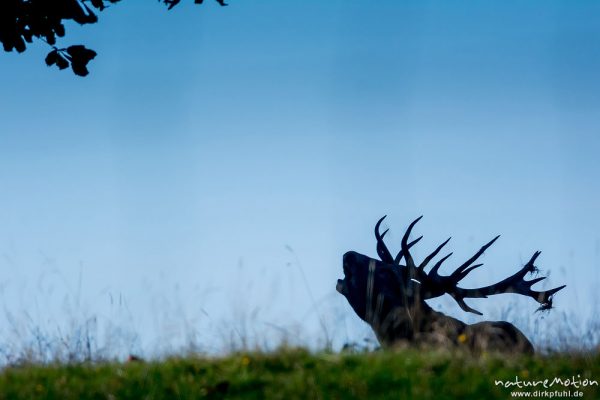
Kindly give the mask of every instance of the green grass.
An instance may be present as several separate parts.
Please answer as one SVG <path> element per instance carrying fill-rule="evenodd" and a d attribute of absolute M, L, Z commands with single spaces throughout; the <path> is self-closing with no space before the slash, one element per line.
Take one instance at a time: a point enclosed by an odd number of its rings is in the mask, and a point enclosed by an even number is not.
<path fill-rule="evenodd" d="M 288 349 L 272 353 L 242 353 L 219 358 L 199 357 L 173 358 L 162 361 L 146 362 L 39 365 L 24 365 L 8 367 L 0 371 L 0 399 L 192 399 L 196 398 L 293 399 L 510 399 L 511 389 L 493 385 L 495 380 L 536 380 L 563 378 L 594 379 L 600 382 L 600 354 L 586 355 L 560 355 L 514 358 L 486 355 L 477 358 L 463 354 L 410 350 L 354 354 L 312 353 L 302 350 Z M 584 399 L 595 400 L 600 398 L 600 390 L 597 385 L 578 389 L 571 387 L 565 390 L 581 390 Z M 551 387 L 549 391 L 566 389 L 562 387 Z"/>

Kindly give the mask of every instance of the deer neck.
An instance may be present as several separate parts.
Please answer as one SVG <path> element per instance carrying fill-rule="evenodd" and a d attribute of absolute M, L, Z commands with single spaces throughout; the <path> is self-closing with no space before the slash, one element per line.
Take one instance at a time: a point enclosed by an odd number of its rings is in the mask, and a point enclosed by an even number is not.
<path fill-rule="evenodd" d="M 427 343 L 444 341 L 448 339 L 453 340 L 465 330 L 466 324 L 456 319 L 434 310 L 423 301 L 417 303 L 408 307 L 404 306 L 399 306 L 393 307 L 381 321 L 373 321 L 372 326 L 380 343 L 385 346 L 398 344 L 403 342 L 408 343 L 414 343 L 418 342 Z"/>

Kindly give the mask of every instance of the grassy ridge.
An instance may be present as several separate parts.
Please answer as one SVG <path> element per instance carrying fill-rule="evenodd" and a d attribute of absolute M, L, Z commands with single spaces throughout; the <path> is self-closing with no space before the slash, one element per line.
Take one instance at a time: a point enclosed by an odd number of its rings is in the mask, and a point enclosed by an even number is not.
<path fill-rule="evenodd" d="M 543 357 L 511 358 L 488 356 L 473 358 L 468 355 L 410 350 L 356 354 L 309 353 L 303 350 L 284 350 L 270 354 L 247 353 L 218 358 L 189 357 L 153 362 L 106 363 L 67 365 L 30 365 L 6 368 L 0 372 L 0 399 L 192 399 L 196 398 L 291 399 L 350 399 L 354 398 L 409 399 L 509 399 L 514 388 L 506 388 L 494 385 L 494 380 L 537 380 L 574 377 L 579 380 L 590 379 L 600 381 L 600 355 L 556 355 Z M 580 390 L 584 399 L 594 400 L 600 398 L 600 390 L 597 385 L 579 388 L 555 386 L 548 391 Z"/>

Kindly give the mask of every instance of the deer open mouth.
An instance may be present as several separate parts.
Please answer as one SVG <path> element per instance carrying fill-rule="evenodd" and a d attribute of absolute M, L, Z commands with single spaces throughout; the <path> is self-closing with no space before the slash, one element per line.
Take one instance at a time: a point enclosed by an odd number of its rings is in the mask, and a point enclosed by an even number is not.
<path fill-rule="evenodd" d="M 341 279 L 338 279 L 336 287 L 336 290 L 341 294 L 345 295 L 345 294 L 347 290 L 345 281 Z"/>

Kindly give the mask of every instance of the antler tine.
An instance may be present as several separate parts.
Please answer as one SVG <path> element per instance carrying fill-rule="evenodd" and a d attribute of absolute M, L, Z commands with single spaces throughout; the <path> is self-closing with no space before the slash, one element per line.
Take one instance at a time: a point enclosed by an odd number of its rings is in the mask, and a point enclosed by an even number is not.
<path fill-rule="evenodd" d="M 459 274 L 458 275 L 456 279 L 456 282 L 458 282 L 465 278 L 471 271 L 484 265 L 485 264 L 481 263 L 469 267 L 463 271 Z"/>
<path fill-rule="evenodd" d="M 377 240 L 377 252 L 380 258 L 383 262 L 390 263 L 390 264 L 395 262 L 392 256 L 387 247 L 383 241 L 383 238 L 388 231 L 387 229 L 383 234 L 379 234 L 379 228 L 382 221 L 388 216 L 385 215 L 377 221 L 375 228 L 375 236 Z"/>
<path fill-rule="evenodd" d="M 422 273 L 427 264 L 433 259 L 446 244 L 450 241 L 451 237 L 450 237 L 440 245 L 429 255 L 425 258 L 419 266 L 418 269 L 419 273 Z"/>
<path fill-rule="evenodd" d="M 402 253 L 406 261 L 410 276 L 412 278 L 416 277 L 417 270 L 413 259 L 409 251 L 408 239 L 413 228 L 417 222 L 421 220 L 423 216 L 421 216 L 415 220 L 410 224 L 405 233 L 402 239 L 401 245 L 402 247 Z"/>
<path fill-rule="evenodd" d="M 454 294 L 451 294 L 452 297 L 457 303 L 464 311 L 473 313 L 481 316 L 483 313 L 469 306 L 465 303 L 464 299 Z"/>
<path fill-rule="evenodd" d="M 399 264 L 401 260 L 404 256 L 403 250 L 401 249 L 394 260 L 394 261 L 395 264 Z M 416 239 L 410 242 L 407 247 L 409 248 L 409 249 L 423 238 L 423 236 L 421 236 Z"/>
<path fill-rule="evenodd" d="M 429 277 L 433 279 L 437 277 L 441 277 L 437 272 L 444 261 L 450 257 L 453 253 L 454 252 L 451 252 L 437 262 L 434 266 L 430 271 L 428 275 Z"/>
<path fill-rule="evenodd" d="M 550 310 L 553 306 L 553 295 L 557 292 L 563 289 L 567 285 L 563 285 L 556 288 L 541 292 L 531 291 L 533 296 L 537 295 L 538 298 L 534 297 L 541 305 L 536 311 Z"/>
<path fill-rule="evenodd" d="M 465 277 L 469 272 L 478 267 L 482 265 L 482 263 L 469 269 L 468 267 L 484 253 L 501 235 L 498 235 L 488 243 L 481 247 L 479 251 L 464 263 L 455 270 L 450 276 L 451 279 L 457 283 Z"/>

